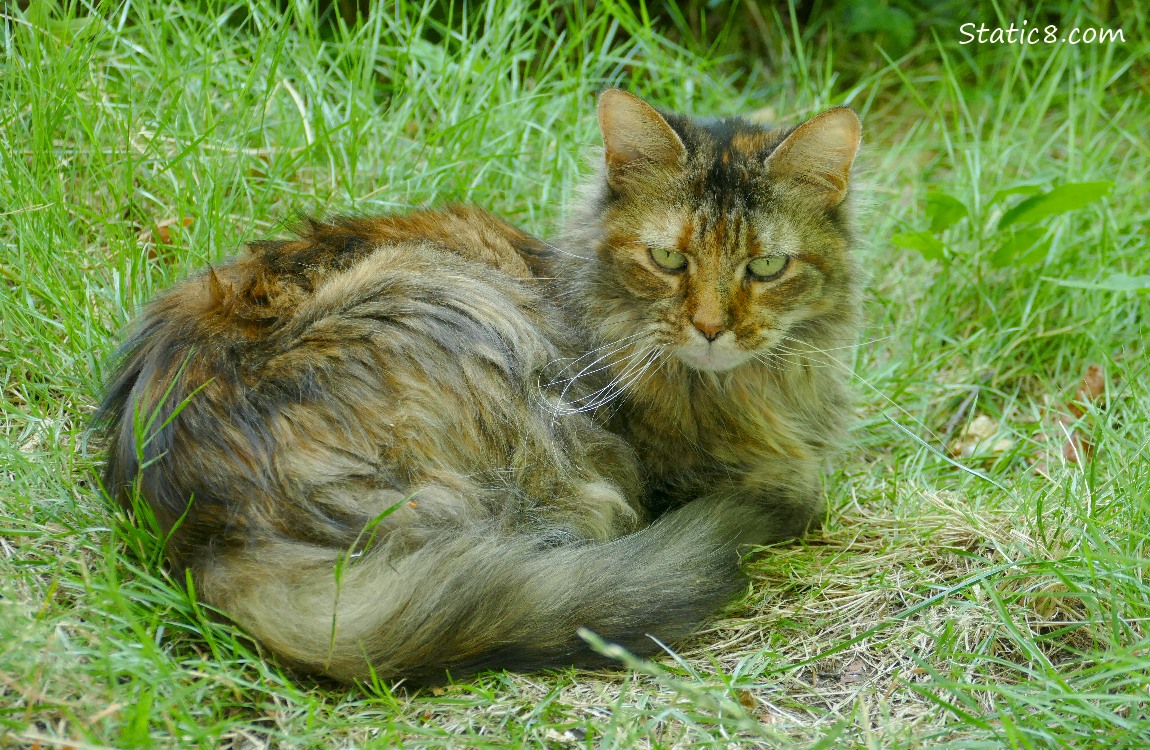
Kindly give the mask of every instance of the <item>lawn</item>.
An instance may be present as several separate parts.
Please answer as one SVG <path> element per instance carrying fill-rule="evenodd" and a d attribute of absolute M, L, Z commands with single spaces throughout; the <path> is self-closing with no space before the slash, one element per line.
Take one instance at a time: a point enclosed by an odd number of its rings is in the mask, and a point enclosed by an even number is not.
<path fill-rule="evenodd" d="M 1132 3 L 1057 4 L 1044 9 L 947 3 L 925 16 L 883 15 L 869 32 L 860 2 L 828 3 L 825 14 L 749 2 L 673 6 L 509 0 L 463 6 L 433 0 L 380 3 L 363 22 L 348 24 L 302 0 L 34 2 L 0 10 L 0 715 L 0 747 L 874 747 L 1150 747 L 1150 360 L 1146 340 L 1150 318 L 1150 13 Z M 615 84 L 668 108 L 698 114 L 744 114 L 788 125 L 831 105 L 850 104 L 864 120 L 864 149 L 855 171 L 860 253 L 870 274 L 867 331 L 854 354 L 859 417 L 852 443 L 825 478 L 830 509 L 823 529 L 800 543 L 772 549 L 749 565 L 749 589 L 694 638 L 650 663 L 621 654 L 619 671 L 495 674 L 427 692 L 381 683 L 346 689 L 302 679 L 261 659 L 253 643 L 213 618 L 165 570 L 156 537 L 112 508 L 94 478 L 103 456 L 89 423 L 121 329 L 156 291 L 253 240 L 280 235 L 300 213 L 380 212 L 464 199 L 479 203 L 544 236 L 553 235 L 596 154 L 595 93 Z M 1053 43 L 967 43 L 963 24 L 1003 27 L 1057 28 Z M 1077 28 L 1079 44 L 1057 40 Z"/>

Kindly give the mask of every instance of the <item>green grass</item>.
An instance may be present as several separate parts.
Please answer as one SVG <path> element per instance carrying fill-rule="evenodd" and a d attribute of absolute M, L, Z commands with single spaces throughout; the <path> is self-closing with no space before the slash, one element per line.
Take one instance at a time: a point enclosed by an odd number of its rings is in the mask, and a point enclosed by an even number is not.
<path fill-rule="evenodd" d="M 444 747 L 1141 747 L 1150 742 L 1150 589 L 1146 560 L 1150 512 L 1149 293 L 1104 288 L 1149 273 L 1145 179 L 1150 167 L 1150 27 L 1146 11 L 1128 8 L 1106 21 L 1068 4 L 1056 23 L 1124 29 L 1125 44 L 960 47 L 956 25 L 935 25 L 895 60 L 854 37 L 792 27 L 790 13 L 757 6 L 759 46 L 676 44 L 652 28 L 641 8 L 611 1 L 562 11 L 510 0 L 450 18 L 444 4 L 387 3 L 360 26 L 320 25 L 305 2 L 136 2 L 6 9 L 0 32 L 0 411 L 0 746 L 229 747 L 427 746 Z M 624 671 L 488 676 L 439 691 L 413 693 L 382 683 L 354 691 L 298 680 L 261 660 L 253 643 L 211 619 L 164 571 L 155 538 L 109 509 L 92 477 L 101 455 L 85 431 L 120 328 L 156 290 L 251 240 L 275 235 L 298 213 L 389 210 L 459 199 L 474 200 L 546 236 L 552 232 L 595 151 L 594 92 L 620 84 L 669 107 L 702 114 L 766 112 L 783 124 L 840 102 L 858 108 L 867 128 L 855 189 L 861 199 L 860 248 L 871 274 L 868 331 L 857 353 L 860 424 L 827 487 L 832 509 L 823 532 L 755 561 L 749 594 L 674 655 Z M 993 199 L 1002 189 L 1112 181 L 1107 196 L 1024 226 L 1001 221 L 1024 194 Z M 1090 461 L 1066 462 L 1057 418 L 1090 363 L 1102 365 L 1108 384 L 1106 409 L 1091 404 L 1078 426 L 1094 448 Z M 954 460 L 947 450 L 980 415 L 990 418 L 997 448 Z M 940 219 L 938 192 L 963 205 L 952 226 Z M 956 20 L 998 24 L 989 6 Z M 912 234 L 927 255 L 903 246 Z"/>

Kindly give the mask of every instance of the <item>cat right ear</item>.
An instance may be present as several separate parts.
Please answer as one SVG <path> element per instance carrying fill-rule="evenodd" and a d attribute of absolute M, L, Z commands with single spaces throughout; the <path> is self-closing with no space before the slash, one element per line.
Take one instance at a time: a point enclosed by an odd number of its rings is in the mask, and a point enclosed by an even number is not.
<path fill-rule="evenodd" d="M 789 134 L 767 159 L 766 163 L 770 176 L 802 185 L 820 201 L 832 206 L 840 203 L 845 196 L 851 168 L 859 147 L 861 138 L 861 124 L 856 114 L 849 108 L 840 107 L 823 112 L 801 124 Z"/>
<path fill-rule="evenodd" d="M 613 184 L 630 172 L 637 169 L 682 166 L 686 157 L 686 150 L 680 138 L 661 115 L 651 106 L 637 97 L 619 89 L 609 89 L 600 96 L 598 107 L 598 118 L 603 138 L 608 178 Z"/>

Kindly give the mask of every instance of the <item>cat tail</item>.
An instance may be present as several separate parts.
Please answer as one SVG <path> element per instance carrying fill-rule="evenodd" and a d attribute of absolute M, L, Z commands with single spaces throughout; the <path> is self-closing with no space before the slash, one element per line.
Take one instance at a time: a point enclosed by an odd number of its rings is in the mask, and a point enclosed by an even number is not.
<path fill-rule="evenodd" d="M 682 638 L 747 585 L 740 572 L 739 541 L 744 531 L 764 523 L 761 514 L 738 504 L 713 500 L 698 500 L 668 514 L 643 530 L 611 541 L 549 546 L 532 537 L 500 535 L 483 529 L 459 529 L 396 555 L 385 544 L 352 558 L 325 548 L 284 540 L 259 543 L 194 565 L 201 593 L 288 663 L 344 681 L 369 678 L 404 679 L 413 684 L 432 684 L 490 669 L 526 671 L 548 668 L 604 665 L 612 661 L 593 651 L 576 633 L 582 627 L 639 655 L 657 652 L 659 643 Z"/>

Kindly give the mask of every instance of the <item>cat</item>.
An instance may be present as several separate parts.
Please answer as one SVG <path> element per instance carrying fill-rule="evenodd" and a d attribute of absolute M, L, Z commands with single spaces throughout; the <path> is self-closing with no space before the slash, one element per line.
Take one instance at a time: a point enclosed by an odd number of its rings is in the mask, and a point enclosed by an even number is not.
<path fill-rule="evenodd" d="M 494 668 L 524 671 L 610 663 L 579 636 L 581 626 L 640 655 L 682 638 L 743 587 L 738 545 L 802 533 L 806 522 L 779 526 L 766 496 L 718 503 L 710 488 L 688 503 L 693 486 L 664 471 L 668 449 L 647 456 L 657 425 L 644 410 L 645 381 L 629 383 L 626 411 L 636 417 L 635 428 L 605 429 L 586 408 L 599 386 L 578 376 L 588 359 L 547 278 L 571 258 L 477 207 L 454 206 L 402 215 L 310 221 L 295 240 L 253 243 L 248 254 L 182 281 L 145 307 L 125 342 L 96 418 L 108 434 L 104 488 L 132 511 L 142 502 L 159 523 L 174 578 L 190 577 L 198 598 L 235 621 L 287 667 L 345 682 L 380 678 L 427 686 Z M 679 388 L 740 405 L 740 396 L 720 389 L 747 364 L 726 373 L 683 368 Z M 620 127 L 606 126 L 609 192 L 659 170 L 618 167 Z M 650 523 L 644 482 L 679 492 L 672 507 Z M 619 93 L 607 93 L 599 109 L 608 124 Z M 782 147 L 802 150 L 806 139 L 801 128 Z M 594 327 L 601 338 L 611 333 L 610 313 Z M 722 418 L 747 431 L 726 409 Z M 786 493 L 779 508 L 798 501 Z"/>
<path fill-rule="evenodd" d="M 521 670 L 608 663 L 576 634 L 582 626 L 640 653 L 655 650 L 650 635 L 669 640 L 683 636 L 734 591 L 737 556 L 709 519 L 684 515 L 641 529 L 639 468 L 625 442 L 579 412 L 563 413 L 563 388 L 552 384 L 563 361 L 574 357 L 573 340 L 540 278 L 546 249 L 539 241 L 478 208 L 458 206 L 394 216 L 311 222 L 297 240 L 254 243 L 250 254 L 180 282 L 146 307 L 126 341 L 97 417 L 109 436 L 103 486 L 130 510 L 145 502 L 165 536 L 166 552 L 176 581 L 189 574 L 199 599 L 226 614 L 290 668 L 347 682 L 375 677 L 429 685 L 494 667 Z"/>
<path fill-rule="evenodd" d="M 766 544 L 797 536 L 819 521 L 825 511 L 819 484 L 820 465 L 843 440 L 850 421 L 849 367 L 837 358 L 855 344 L 860 326 L 862 272 L 854 255 L 847 181 L 861 140 L 861 122 L 850 108 L 833 108 L 792 129 L 766 129 L 739 118 L 702 120 L 661 112 L 626 91 L 608 90 L 599 98 L 598 117 L 604 144 L 604 162 L 566 226 L 551 272 L 563 281 L 567 303 L 589 336 L 581 370 L 597 382 L 584 406 L 607 413 L 608 425 L 636 450 L 645 469 L 649 507 L 653 512 L 699 501 L 744 527 L 738 536 L 743 543 Z"/>

